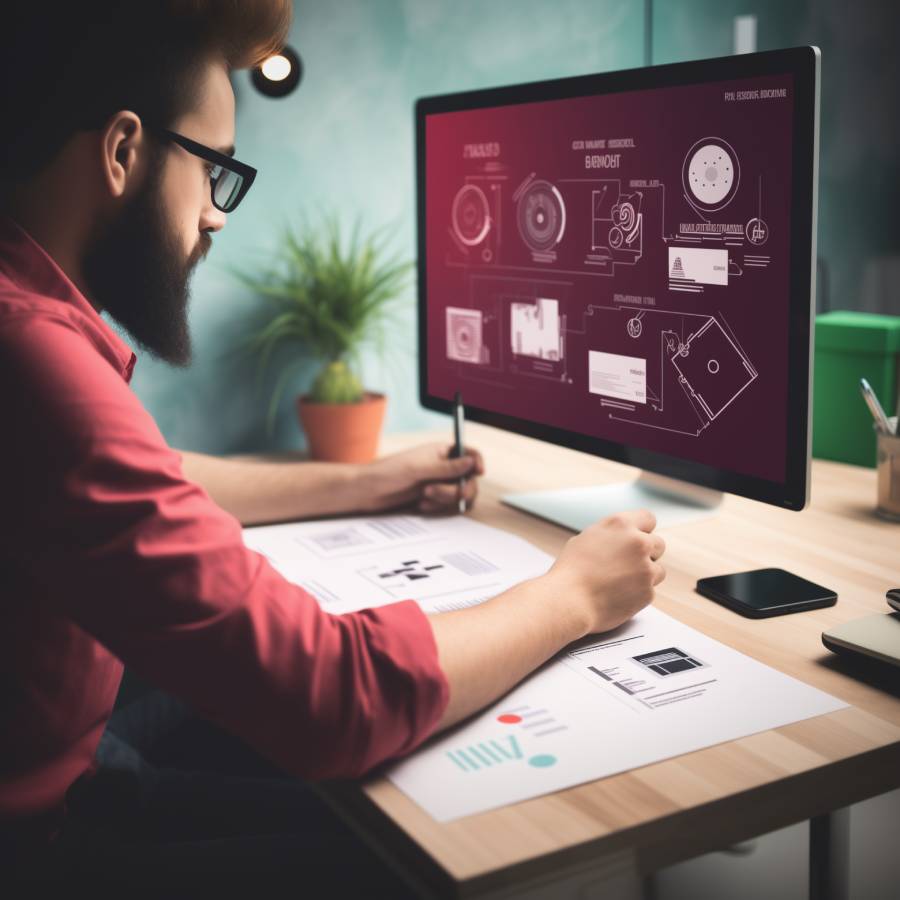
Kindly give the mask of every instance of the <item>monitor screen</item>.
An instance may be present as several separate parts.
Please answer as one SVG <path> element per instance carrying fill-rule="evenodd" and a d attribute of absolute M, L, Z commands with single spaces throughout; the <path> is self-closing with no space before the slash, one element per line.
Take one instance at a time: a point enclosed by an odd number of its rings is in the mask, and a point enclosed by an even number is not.
<path fill-rule="evenodd" d="M 423 401 L 448 401 L 460 390 L 469 416 L 668 474 L 798 508 L 805 500 L 811 283 L 813 134 L 805 113 L 812 109 L 808 50 L 773 67 L 773 54 L 664 67 L 621 73 L 420 101 L 418 109 L 420 296 Z M 795 378 L 803 378 L 801 396 L 789 390 Z"/>

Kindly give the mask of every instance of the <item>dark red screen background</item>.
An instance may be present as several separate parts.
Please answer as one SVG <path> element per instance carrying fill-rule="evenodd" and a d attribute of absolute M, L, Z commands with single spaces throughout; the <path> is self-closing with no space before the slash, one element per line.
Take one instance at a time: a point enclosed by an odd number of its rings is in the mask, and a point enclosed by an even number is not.
<path fill-rule="evenodd" d="M 425 125 L 427 384 L 430 395 L 450 400 L 458 389 L 468 405 L 777 482 L 785 479 L 793 84 L 787 75 L 427 115 Z M 541 308 L 559 310 L 560 359 L 515 353 L 516 329 Z M 722 208 L 713 211 L 685 189 L 684 178 L 710 176 L 710 192 L 726 184 L 728 155 L 702 149 L 686 177 L 692 150 L 711 144 L 732 149 L 741 174 Z M 550 190 L 553 209 L 565 208 L 565 229 L 551 249 L 536 249 L 520 226 L 520 217 L 539 233 L 554 213 L 541 205 Z M 602 392 L 611 359 L 643 360 L 624 366 L 627 393 L 639 390 L 643 369 L 646 403 Z M 727 250 L 728 285 L 679 280 L 679 273 L 694 274 L 722 261 Z M 640 227 L 619 229 L 634 242 L 616 249 L 618 217 L 629 203 L 640 212 Z M 584 157 L 620 153 L 619 168 L 587 168 Z M 467 360 L 448 357 L 447 308 L 452 307 L 454 354 L 474 354 Z M 574 142 L 625 140 L 621 148 L 578 147 Z M 603 354 L 600 374 L 589 374 L 590 352 Z M 685 261 L 674 266 L 670 248 Z M 753 229 L 753 219 L 762 219 L 764 230 Z M 762 92 L 737 100 L 741 91 Z M 764 96 L 769 88 L 786 95 Z M 481 220 L 482 196 L 488 216 Z"/>

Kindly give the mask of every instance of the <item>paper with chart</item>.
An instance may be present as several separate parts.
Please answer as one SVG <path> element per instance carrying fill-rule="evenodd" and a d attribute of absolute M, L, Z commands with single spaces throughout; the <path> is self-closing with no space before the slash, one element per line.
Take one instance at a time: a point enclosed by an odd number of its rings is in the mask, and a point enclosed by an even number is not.
<path fill-rule="evenodd" d="M 520 801 L 843 708 L 846 704 L 729 648 L 651 607 L 614 631 L 590 637 L 569 648 L 487 710 L 389 768 L 388 778 L 439 821 L 446 821 Z M 463 517 L 432 519 L 413 516 L 382 516 L 257 527 L 244 531 L 246 545 L 265 555 L 288 579 L 307 589 L 327 612 L 340 613 L 412 598 L 427 612 L 447 611 L 477 604 L 518 582 L 545 573 L 553 559 L 522 539 Z"/>
<path fill-rule="evenodd" d="M 617 630 L 582 641 L 461 728 L 436 739 L 390 770 L 388 778 L 441 822 L 499 807 L 843 708 L 845 703 L 737 652 L 651 607 Z"/>
<path fill-rule="evenodd" d="M 524 540 L 465 517 L 437 518 L 395 515 L 378 517 L 339 519 L 248 528 L 243 537 L 249 547 L 264 555 L 286 578 L 308 590 L 326 611 L 337 614 L 414 598 L 426 612 L 444 612 L 477 604 L 521 581 L 545 573 L 553 559 Z"/>

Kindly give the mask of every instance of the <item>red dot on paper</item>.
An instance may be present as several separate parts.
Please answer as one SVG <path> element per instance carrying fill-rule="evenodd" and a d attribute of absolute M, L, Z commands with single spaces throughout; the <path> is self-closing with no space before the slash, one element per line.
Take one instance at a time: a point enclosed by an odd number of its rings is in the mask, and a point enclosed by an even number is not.
<path fill-rule="evenodd" d="M 505 724 L 515 724 L 522 721 L 522 717 L 514 714 L 503 714 L 498 717 L 498 721 Z"/>

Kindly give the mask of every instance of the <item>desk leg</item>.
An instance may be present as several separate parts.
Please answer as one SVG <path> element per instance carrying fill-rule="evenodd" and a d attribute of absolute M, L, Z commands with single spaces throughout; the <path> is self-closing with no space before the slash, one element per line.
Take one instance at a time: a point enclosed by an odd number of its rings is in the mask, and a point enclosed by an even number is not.
<path fill-rule="evenodd" d="M 641 900 L 660 900 L 658 875 L 655 873 L 644 875 L 641 881 Z"/>
<path fill-rule="evenodd" d="M 809 886 L 809 900 L 849 900 L 849 869 L 850 811 L 848 807 L 810 819 Z"/>

